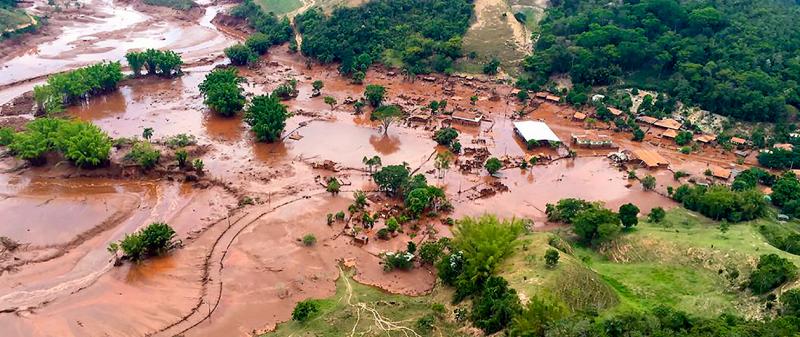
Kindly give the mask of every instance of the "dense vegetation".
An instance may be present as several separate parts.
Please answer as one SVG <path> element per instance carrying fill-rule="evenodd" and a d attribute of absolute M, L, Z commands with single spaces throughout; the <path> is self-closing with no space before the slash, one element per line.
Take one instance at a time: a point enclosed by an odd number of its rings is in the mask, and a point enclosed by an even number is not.
<path fill-rule="evenodd" d="M 545 84 L 549 75 L 568 72 L 574 83 L 588 85 L 605 85 L 626 81 L 630 85 L 655 89 L 666 92 L 683 102 L 698 105 L 713 112 L 746 120 L 763 121 L 778 121 L 787 113 L 787 105 L 800 108 L 800 57 L 796 52 L 800 46 L 800 30 L 794 29 L 800 18 L 800 8 L 795 1 L 781 0 L 749 1 L 745 0 L 701 1 L 657 0 L 627 1 L 619 3 L 602 0 L 574 1 L 554 1 L 541 25 L 542 32 L 536 46 L 536 52 L 526 59 L 524 66 L 531 76 L 530 81 L 524 80 L 520 84 L 533 87 Z"/>
<path fill-rule="evenodd" d="M 244 120 L 251 128 L 259 142 L 274 142 L 280 139 L 282 133 L 285 127 L 285 122 L 289 115 L 287 111 L 286 106 L 281 103 L 279 98 L 274 94 L 269 95 L 261 95 L 253 98 L 250 106 L 245 113 Z"/>
<path fill-rule="evenodd" d="M 142 76 L 142 68 L 146 68 L 149 75 L 156 75 L 164 77 L 172 77 L 181 74 L 181 66 L 183 62 L 179 54 L 173 51 L 169 50 L 164 51 L 152 49 L 147 49 L 145 52 L 139 52 L 131 51 L 126 53 L 125 57 L 129 65 L 135 76 Z"/>
<path fill-rule="evenodd" d="M 188 10 L 198 5 L 191 0 L 144 0 L 143 2 L 146 4 L 151 5 L 167 7 L 179 10 Z"/>
<path fill-rule="evenodd" d="M 220 69 L 218 68 L 209 73 L 199 87 L 200 92 L 204 95 L 204 103 L 209 106 L 212 110 L 223 116 L 228 117 L 232 116 L 242 109 L 246 102 L 244 95 L 244 89 L 239 85 L 247 80 L 238 75 L 238 71 L 234 68 L 230 68 Z"/>
<path fill-rule="evenodd" d="M 246 19 L 249 24 L 258 32 L 264 35 L 270 45 L 277 45 L 289 41 L 293 36 L 293 31 L 288 18 L 279 19 L 273 12 L 265 13 L 262 8 L 251 0 L 246 0 L 231 10 L 231 15 L 237 17 Z"/>
<path fill-rule="evenodd" d="M 139 261 L 146 258 L 154 256 L 162 255 L 174 246 L 175 231 L 167 223 L 156 222 L 134 233 L 126 234 L 122 240 L 109 244 L 108 251 L 116 256 L 118 251 L 122 250 L 123 256 L 133 261 Z"/>
<path fill-rule="evenodd" d="M 765 215 L 767 208 L 767 203 L 764 197 L 763 193 L 754 188 L 738 191 L 726 186 L 719 185 L 715 185 L 707 187 L 703 186 L 697 186 L 683 185 L 674 190 L 672 198 L 681 203 L 688 209 L 696 211 L 706 216 L 715 220 L 725 220 L 733 222 L 752 220 Z"/>
<path fill-rule="evenodd" d="M 372 1 L 355 8 L 336 8 L 330 16 L 325 16 L 321 10 L 310 10 L 296 17 L 297 28 L 303 34 L 302 53 L 315 58 L 323 63 L 341 62 L 340 70 L 341 74 L 363 76 L 369 66 L 376 61 L 389 61 L 402 64 L 408 73 L 415 74 L 451 70 L 452 61 L 461 56 L 461 38 L 467 30 L 472 12 L 472 2 L 465 0 L 390 0 L 386 1 Z"/>
<path fill-rule="evenodd" d="M 56 74 L 49 77 L 46 84 L 34 87 L 34 95 L 39 111 L 48 113 L 62 111 L 64 106 L 74 104 L 83 99 L 96 95 L 115 90 L 119 81 L 123 79 L 120 62 L 109 62 L 96 64 L 64 73 Z"/>
<path fill-rule="evenodd" d="M 11 152 L 18 157 L 34 164 L 44 164 L 47 153 L 58 152 L 65 158 L 79 167 L 86 168 L 97 167 L 107 162 L 110 153 L 111 141 L 107 134 L 91 123 L 79 121 L 73 121 L 51 118 L 40 118 L 28 123 L 25 131 L 11 135 L 9 145 Z"/>
<path fill-rule="evenodd" d="M 15 34 L 35 30 L 39 24 L 30 26 L 24 29 L 14 29 L 21 25 L 24 25 L 30 22 L 30 19 L 22 9 L 16 7 L 16 4 L 20 1 L 14 0 L 0 0 L 0 41 Z"/>

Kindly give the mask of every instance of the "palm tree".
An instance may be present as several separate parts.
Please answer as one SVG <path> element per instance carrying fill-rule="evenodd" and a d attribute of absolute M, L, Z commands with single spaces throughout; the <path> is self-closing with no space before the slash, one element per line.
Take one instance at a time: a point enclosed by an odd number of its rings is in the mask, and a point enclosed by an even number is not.
<path fill-rule="evenodd" d="M 154 129 L 149 127 L 148 127 L 144 129 L 142 135 L 143 138 L 149 141 L 153 135 L 154 133 Z"/>

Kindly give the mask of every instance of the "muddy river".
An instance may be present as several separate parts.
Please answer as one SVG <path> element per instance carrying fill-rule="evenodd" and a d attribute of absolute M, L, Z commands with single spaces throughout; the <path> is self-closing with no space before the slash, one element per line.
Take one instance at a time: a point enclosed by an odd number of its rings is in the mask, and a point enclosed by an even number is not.
<path fill-rule="evenodd" d="M 16 250 L 0 252 L 0 336 L 232 336 L 241 336 L 270 329 L 289 318 L 295 303 L 306 298 L 332 295 L 339 262 L 357 267 L 356 280 L 394 292 L 413 295 L 428 292 L 436 279 L 433 271 L 423 267 L 407 272 L 385 273 L 379 263 L 379 253 L 404 248 L 408 240 L 422 241 L 426 236 L 403 235 L 388 241 L 373 240 L 363 247 L 342 233 L 344 224 L 326 225 L 326 214 L 346 210 L 354 190 L 375 191 L 361 158 L 379 155 L 385 165 L 406 163 L 418 173 L 425 174 L 429 182 L 443 187 L 455 207 L 452 217 L 473 216 L 489 212 L 505 217 L 530 218 L 539 227 L 545 226 L 544 206 L 566 196 L 604 201 L 610 208 L 634 201 L 645 212 L 656 206 L 673 206 L 658 193 L 646 192 L 600 153 L 582 152 L 580 156 L 526 169 L 508 168 L 491 178 L 483 170 L 461 171 L 455 165 L 443 175 L 435 174 L 433 155 L 439 150 L 427 125 L 394 124 L 385 135 L 366 115 L 354 115 L 351 105 L 326 106 L 321 97 L 311 98 L 311 81 L 321 79 L 326 83 L 322 93 L 340 101 L 361 96 L 364 88 L 338 76 L 335 67 L 305 67 L 305 60 L 281 46 L 274 48 L 258 67 L 240 70 L 248 78 L 247 95 L 269 92 L 290 77 L 298 80 L 299 97 L 285 102 L 294 114 L 288 121 L 283 141 L 272 144 L 256 143 L 241 117 L 219 118 L 204 106 L 197 86 L 214 65 L 186 66 L 184 76 L 169 80 L 148 78 L 125 81 L 118 91 L 67 109 L 67 115 L 94 123 L 114 137 L 136 137 L 147 127 L 154 128 L 156 141 L 182 133 L 196 136 L 207 171 L 202 184 L 154 175 L 123 177 L 110 171 L 82 171 L 56 161 L 42 167 L 20 169 L 21 162 L 7 156 L 0 160 L 0 234 L 21 244 Z M 45 75 L 106 59 L 120 60 L 129 48 L 169 48 L 181 52 L 186 62 L 209 59 L 235 41 L 209 23 L 222 6 L 207 4 L 192 19 L 177 19 L 106 0 L 84 2 L 89 9 L 82 21 L 61 26 L 61 31 L 32 50 L 0 60 L 0 98 L 8 100 L 24 92 Z M 511 115 L 522 107 L 510 95 L 510 85 L 473 81 L 408 81 L 377 68 L 369 71 L 366 82 L 386 85 L 389 101 L 416 109 L 433 99 L 449 98 L 449 107 L 468 109 L 471 94 L 481 97 L 475 106 L 490 119 L 476 127 L 458 126 L 464 147 L 483 147 L 496 157 L 526 157 L 546 150 L 527 151 L 513 135 Z M 182 247 L 166 256 L 141 263 L 115 267 L 106 246 L 153 221 L 166 221 L 175 228 Z M 553 120 L 553 129 L 563 140 L 579 129 L 558 118 L 553 106 L 544 106 L 525 118 Z M 322 177 L 337 175 L 344 183 L 342 194 L 332 197 L 320 183 Z M 477 198 L 474 191 L 499 182 L 509 190 Z M 438 220 L 425 220 L 421 227 L 429 225 L 442 236 L 451 231 Z M 370 193 L 371 205 L 376 210 L 389 202 L 380 193 Z M 299 239 L 310 232 L 319 239 L 314 247 L 304 247 Z M 671 182 L 670 172 L 656 172 L 661 187 Z M 335 168 L 318 165 L 327 161 L 335 162 Z M 253 205 L 238 205 L 246 197 Z"/>

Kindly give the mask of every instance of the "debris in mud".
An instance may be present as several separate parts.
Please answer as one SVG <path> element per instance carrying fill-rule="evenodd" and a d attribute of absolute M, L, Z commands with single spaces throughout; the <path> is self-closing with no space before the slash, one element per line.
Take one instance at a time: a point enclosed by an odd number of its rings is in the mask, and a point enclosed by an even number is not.
<path fill-rule="evenodd" d="M 493 181 L 485 185 L 477 186 L 474 189 L 470 190 L 466 196 L 468 200 L 472 200 L 488 198 L 495 195 L 499 193 L 507 192 L 510 190 L 508 186 L 497 180 L 493 180 Z"/>
<path fill-rule="evenodd" d="M 0 248 L 0 253 L 8 252 L 12 252 L 19 248 L 21 244 L 18 242 L 8 237 L 4 236 L 0 236 Z"/>
<path fill-rule="evenodd" d="M 342 167 L 337 163 L 333 161 L 329 160 L 322 160 L 324 161 L 320 161 L 312 162 L 311 164 L 312 168 L 317 169 L 338 172 L 342 170 Z"/>

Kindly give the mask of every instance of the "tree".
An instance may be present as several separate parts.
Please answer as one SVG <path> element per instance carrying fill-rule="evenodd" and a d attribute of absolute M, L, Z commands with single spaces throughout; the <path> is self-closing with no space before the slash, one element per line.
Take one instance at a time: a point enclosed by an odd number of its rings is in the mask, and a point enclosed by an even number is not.
<path fill-rule="evenodd" d="M 450 168 L 451 162 L 454 156 L 451 152 L 447 151 L 441 151 L 443 152 L 438 152 L 435 159 L 434 166 L 439 172 L 439 178 L 443 178 L 445 174 Z"/>
<path fill-rule="evenodd" d="M 175 155 L 178 166 L 182 168 L 186 166 L 188 159 L 188 152 L 184 149 L 180 149 L 175 152 Z"/>
<path fill-rule="evenodd" d="M 154 131 L 153 128 L 147 127 L 148 128 L 144 128 L 142 135 L 142 136 L 144 139 L 149 141 L 153 135 Z"/>
<path fill-rule="evenodd" d="M 477 95 L 473 95 L 470 97 L 470 101 L 471 105 L 476 105 L 476 103 L 478 100 L 479 99 Z"/>
<path fill-rule="evenodd" d="M 138 77 L 141 76 L 141 71 L 144 65 L 145 59 L 144 54 L 140 52 L 129 52 L 125 55 L 126 61 L 127 59 L 128 64 L 133 72 L 134 77 Z"/>
<path fill-rule="evenodd" d="M 644 140 L 645 134 L 641 129 L 637 127 L 637 128 L 633 130 L 633 136 L 632 140 L 640 142 Z"/>
<path fill-rule="evenodd" d="M 247 124 L 251 126 L 252 131 L 255 133 L 257 141 L 264 142 L 274 142 L 280 139 L 281 134 L 285 127 L 285 122 L 288 117 L 288 113 L 285 105 L 281 104 L 277 96 L 273 95 L 260 95 L 253 98 L 250 106 L 245 113 L 244 120 Z"/>
<path fill-rule="evenodd" d="M 362 101 L 363 100 L 357 100 L 353 105 L 355 112 L 355 114 L 361 114 L 362 112 L 363 107 L 367 104 Z"/>
<path fill-rule="evenodd" d="M 239 66 L 248 65 L 254 63 L 258 60 L 258 55 L 249 48 L 243 44 L 239 43 L 225 49 L 224 52 L 229 59 L 232 65 Z"/>
<path fill-rule="evenodd" d="M 666 215 L 666 213 L 662 207 L 656 207 L 652 209 L 651 210 L 648 216 L 648 221 L 652 223 L 659 223 L 663 221 Z"/>
<path fill-rule="evenodd" d="M 491 276 L 486 280 L 483 291 L 473 301 L 473 307 L 471 315 L 471 319 L 476 326 L 484 331 L 485 335 L 490 335 L 504 329 L 521 310 L 520 300 L 516 292 L 513 288 L 509 287 L 507 281 L 501 277 L 495 276 Z"/>
<path fill-rule="evenodd" d="M 457 138 L 459 134 L 457 130 L 451 127 L 445 127 L 438 130 L 434 133 L 434 140 L 439 144 L 445 146 L 449 146 Z"/>
<path fill-rule="evenodd" d="M 320 95 L 321 90 L 324 86 L 324 84 L 322 80 L 316 80 L 312 82 L 312 96 L 315 97 Z"/>
<path fill-rule="evenodd" d="M 386 92 L 385 86 L 377 85 L 366 85 L 364 96 L 371 106 L 375 108 L 379 107 L 382 103 L 384 99 Z"/>
<path fill-rule="evenodd" d="M 154 148 L 150 143 L 146 142 L 136 142 L 132 147 L 130 151 L 125 155 L 125 159 L 136 163 L 144 169 L 150 169 L 154 167 L 158 162 L 160 158 L 160 151 Z"/>
<path fill-rule="evenodd" d="M 325 96 L 324 99 L 325 104 L 328 104 L 331 108 L 332 111 L 337 103 L 337 101 L 334 97 L 330 96 Z"/>
<path fill-rule="evenodd" d="M 363 157 L 362 162 L 363 164 L 367 165 L 369 172 L 372 173 L 374 167 L 378 167 L 382 165 L 382 161 L 380 157 L 376 155 L 377 156 L 370 157 L 372 158 L 365 156 Z"/>
<path fill-rule="evenodd" d="M 780 299 L 782 306 L 783 314 L 787 315 L 800 316 L 800 289 L 797 288 L 788 290 L 781 295 Z"/>
<path fill-rule="evenodd" d="M 257 54 L 262 55 L 266 53 L 271 45 L 272 44 L 269 37 L 265 34 L 260 32 L 256 32 L 248 37 L 245 43 L 248 48 Z"/>
<path fill-rule="evenodd" d="M 518 99 L 520 102 L 524 102 L 528 100 L 530 96 L 527 90 L 520 90 L 516 95 Z"/>
<path fill-rule="evenodd" d="M 108 161 L 112 144 L 109 136 L 98 127 L 90 123 L 77 121 L 73 122 L 64 123 L 58 131 L 56 144 L 58 149 L 63 153 L 64 157 L 79 167 L 96 167 Z"/>
<path fill-rule="evenodd" d="M 483 73 L 489 75 L 496 75 L 498 72 L 498 67 L 500 66 L 500 62 L 497 58 L 493 58 L 483 66 Z"/>
<path fill-rule="evenodd" d="M 541 337 L 545 336 L 547 331 L 555 329 L 549 329 L 552 323 L 568 316 L 569 310 L 564 305 L 554 301 L 550 301 L 537 296 L 530 299 L 526 306 L 524 311 L 515 316 L 508 331 L 509 335 L 513 337 Z"/>
<path fill-rule="evenodd" d="M 638 213 L 641 211 L 638 207 L 630 203 L 622 205 L 619 209 L 619 217 L 622 224 L 626 229 L 628 229 L 638 224 Z"/>
<path fill-rule="evenodd" d="M 792 171 L 787 171 L 778 179 L 772 187 L 772 192 L 771 197 L 772 203 L 779 207 L 780 207 L 791 200 L 796 200 L 800 199 L 800 182 Z"/>
<path fill-rule="evenodd" d="M 488 173 L 493 176 L 496 173 L 502 168 L 502 164 L 500 160 L 494 157 L 490 157 L 486 162 L 484 166 Z"/>
<path fill-rule="evenodd" d="M 548 268 L 554 268 L 557 264 L 560 257 L 558 250 L 552 248 L 548 248 L 545 253 L 544 256 L 545 263 Z"/>
<path fill-rule="evenodd" d="M 761 255 L 756 269 L 751 273 L 748 286 L 755 294 L 762 294 L 772 290 L 789 280 L 794 279 L 797 275 L 797 268 L 792 262 L 773 253 L 771 254 Z"/>
<path fill-rule="evenodd" d="M 305 300 L 297 303 L 293 310 L 292 315 L 292 320 L 297 321 L 303 323 L 307 321 L 315 314 L 320 311 L 318 303 L 312 300 Z"/>
<path fill-rule="evenodd" d="M 390 194 L 396 194 L 402 186 L 404 186 L 409 179 L 409 173 L 408 168 L 404 165 L 388 165 L 390 166 L 385 166 L 380 170 L 373 174 L 373 179 L 380 189 Z"/>
<path fill-rule="evenodd" d="M 338 180 L 338 179 L 334 177 L 330 177 L 328 180 L 326 187 L 326 191 L 332 194 L 332 195 L 336 195 L 340 192 L 341 184 Z"/>
<path fill-rule="evenodd" d="M 649 190 L 653 190 L 656 186 L 656 180 L 653 176 L 648 174 L 643 178 L 641 182 L 644 190 L 649 191 Z"/>
<path fill-rule="evenodd" d="M 395 105 L 389 105 L 385 106 L 380 106 L 372 113 L 371 118 L 376 119 L 380 121 L 382 125 L 384 134 L 388 134 L 388 129 L 391 124 L 398 120 L 403 116 L 403 112 L 399 106 Z"/>
<path fill-rule="evenodd" d="M 677 136 L 675 137 L 675 141 L 677 145 L 682 146 L 689 144 L 692 140 L 693 136 L 691 132 L 685 131 L 681 131 L 683 132 L 679 132 Z"/>
<path fill-rule="evenodd" d="M 610 240 L 616 236 L 619 232 L 620 221 L 618 215 L 610 210 L 597 207 L 599 208 L 591 208 L 578 212 L 572 222 L 573 224 L 573 231 L 586 243 L 598 243 Z"/>
<path fill-rule="evenodd" d="M 224 69 L 216 69 L 210 72 L 199 86 L 200 91 L 204 97 L 204 104 L 208 105 L 214 111 L 223 116 L 228 117 L 232 116 L 243 108 L 246 102 L 245 98 L 243 94 L 244 91 L 239 84 L 245 82 L 245 78 L 238 76 L 238 71 L 234 68 L 226 68 Z"/>
<path fill-rule="evenodd" d="M 161 255 L 174 246 L 173 240 L 175 235 L 175 231 L 168 224 L 160 222 L 156 222 L 149 225 L 140 231 L 126 235 L 119 243 L 109 245 L 108 250 L 116 255 L 117 249 L 121 249 L 124 256 L 134 261 L 138 261 L 148 257 Z"/>

